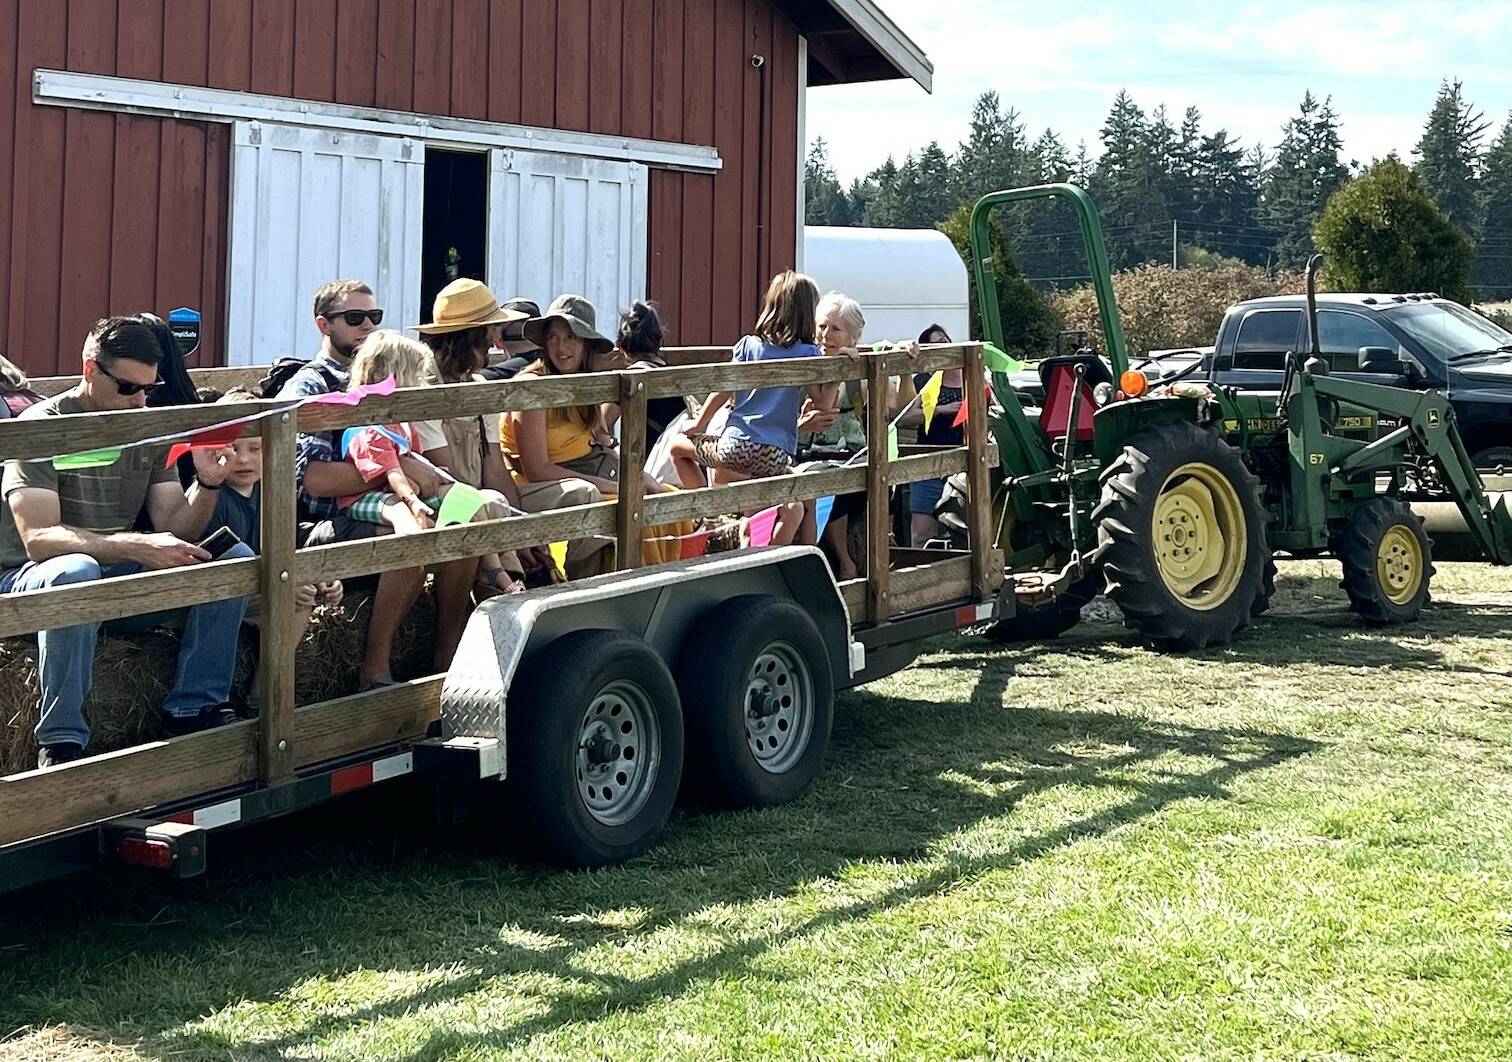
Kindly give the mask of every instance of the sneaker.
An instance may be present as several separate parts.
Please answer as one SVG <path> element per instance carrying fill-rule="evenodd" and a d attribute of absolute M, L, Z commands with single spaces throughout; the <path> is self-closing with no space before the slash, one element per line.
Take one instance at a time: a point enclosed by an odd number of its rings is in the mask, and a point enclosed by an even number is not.
<path fill-rule="evenodd" d="M 222 704 L 215 707 L 206 709 L 201 712 L 202 729 L 212 729 L 238 722 L 240 717 L 234 708 L 228 704 Z"/>
<path fill-rule="evenodd" d="M 181 736 L 227 725 L 238 721 L 238 717 L 234 709 L 226 703 L 209 708 L 203 709 L 196 715 L 186 716 L 163 714 L 163 729 L 170 736 Z"/>
<path fill-rule="evenodd" d="M 75 761 L 84 757 L 84 751 L 81 745 L 68 742 L 40 746 L 37 755 L 37 768 L 41 769 Z"/>

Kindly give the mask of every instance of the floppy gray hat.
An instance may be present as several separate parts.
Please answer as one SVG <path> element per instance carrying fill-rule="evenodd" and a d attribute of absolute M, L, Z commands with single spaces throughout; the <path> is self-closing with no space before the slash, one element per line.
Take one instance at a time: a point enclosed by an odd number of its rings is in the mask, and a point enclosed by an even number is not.
<path fill-rule="evenodd" d="M 557 296 L 544 314 L 526 321 L 523 326 L 523 337 L 543 350 L 546 346 L 546 335 L 550 322 L 555 319 L 562 320 L 575 336 L 585 341 L 589 353 L 605 354 L 614 348 L 614 342 L 596 331 L 596 312 L 592 304 L 583 296 L 571 294 Z"/>

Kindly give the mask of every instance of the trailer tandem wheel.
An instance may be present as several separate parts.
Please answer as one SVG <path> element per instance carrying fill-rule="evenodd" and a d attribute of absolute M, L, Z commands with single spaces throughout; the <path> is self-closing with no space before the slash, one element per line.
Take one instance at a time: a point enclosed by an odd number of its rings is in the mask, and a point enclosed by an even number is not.
<path fill-rule="evenodd" d="M 686 710 L 689 782 L 698 794 L 725 806 L 762 807 L 791 801 L 807 790 L 821 768 L 833 720 L 833 677 L 829 656 L 815 620 L 793 602 L 771 595 L 745 595 L 720 603 L 701 616 L 680 655 L 678 680 Z"/>
<path fill-rule="evenodd" d="M 611 630 L 582 630 L 560 636 L 532 654 L 531 666 L 522 667 L 507 695 L 512 728 L 507 742 L 509 807 L 524 842 L 550 860 L 572 866 L 590 867 L 622 862 L 649 848 L 661 833 L 674 807 L 683 761 L 683 719 L 676 684 L 661 657 L 641 639 Z"/>

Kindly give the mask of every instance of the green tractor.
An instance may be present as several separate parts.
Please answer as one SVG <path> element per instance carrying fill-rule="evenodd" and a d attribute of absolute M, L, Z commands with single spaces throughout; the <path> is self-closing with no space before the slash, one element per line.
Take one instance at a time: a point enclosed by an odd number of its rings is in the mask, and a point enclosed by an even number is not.
<path fill-rule="evenodd" d="M 1154 383 L 1130 364 L 1117 311 L 1101 225 L 1089 196 L 1074 185 L 1056 184 L 992 193 L 976 203 L 971 216 L 972 263 L 986 341 L 1004 346 L 987 226 L 993 209 L 1034 199 L 1058 199 L 1075 210 L 1098 303 L 1103 350 L 1085 347 L 1035 362 L 1044 396 L 1038 407 L 1020 401 L 1006 373 L 992 372 L 992 385 L 1001 409 L 990 425 L 1001 457 L 992 512 L 1007 571 L 1000 620 L 989 633 L 1002 640 L 1051 638 L 1076 624 L 1083 604 L 1103 591 L 1121 608 L 1127 624 L 1154 642 L 1180 649 L 1225 644 L 1268 605 L 1276 584 L 1273 551 L 1339 558 L 1350 603 L 1366 624 L 1411 622 L 1427 600 L 1433 571 L 1430 542 L 1406 498 L 1417 490 L 1447 495 L 1457 504 L 1480 551 L 1495 564 L 1512 563 L 1512 519 L 1503 500 L 1490 505 L 1442 395 L 1330 378 L 1317 348 L 1314 284 L 1320 258 L 1308 264 L 1311 355 L 1292 352 L 1281 392 L 1237 391 L 1190 378 L 1198 365 Z"/>

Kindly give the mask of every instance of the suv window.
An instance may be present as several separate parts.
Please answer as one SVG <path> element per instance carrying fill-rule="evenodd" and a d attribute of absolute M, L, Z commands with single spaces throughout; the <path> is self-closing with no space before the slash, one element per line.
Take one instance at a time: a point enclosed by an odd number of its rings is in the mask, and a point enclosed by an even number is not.
<path fill-rule="evenodd" d="M 1319 309 L 1318 316 L 1319 347 L 1334 371 L 1358 371 L 1358 352 L 1361 347 L 1386 347 L 1401 355 L 1401 344 L 1380 325 L 1361 314 L 1348 311 Z"/>
<path fill-rule="evenodd" d="M 1245 316 L 1240 324 L 1234 347 L 1233 364 L 1234 369 L 1255 369 L 1284 370 L 1286 352 L 1295 350 L 1302 311 L 1293 309 L 1253 311 Z"/>

